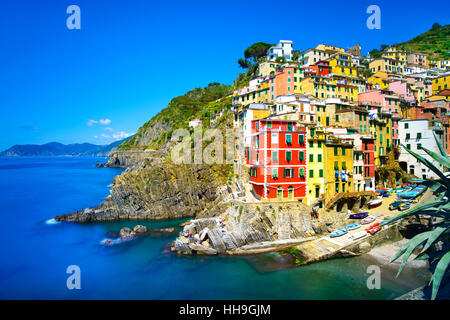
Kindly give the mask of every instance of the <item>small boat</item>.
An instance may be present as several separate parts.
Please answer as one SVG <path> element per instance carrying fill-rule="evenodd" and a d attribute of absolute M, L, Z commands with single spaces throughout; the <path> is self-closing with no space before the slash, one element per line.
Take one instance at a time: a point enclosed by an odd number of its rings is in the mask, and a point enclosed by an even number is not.
<path fill-rule="evenodd" d="M 349 219 L 362 219 L 368 216 L 368 212 L 362 212 L 358 213 L 349 215 Z"/>
<path fill-rule="evenodd" d="M 331 238 L 338 237 L 339 237 L 348 233 L 348 231 L 344 228 L 337 230 L 331 233 L 330 236 Z"/>
<path fill-rule="evenodd" d="M 399 188 L 395 190 L 395 193 L 400 193 L 406 190 L 403 188 Z"/>
<path fill-rule="evenodd" d="M 361 225 L 360 223 L 354 223 L 349 225 L 348 225 L 345 227 L 348 231 L 356 229 L 362 226 Z"/>
<path fill-rule="evenodd" d="M 361 224 L 368 224 L 372 222 L 376 219 L 374 216 L 368 215 L 370 216 L 365 217 L 367 218 L 362 219 Z"/>
<path fill-rule="evenodd" d="M 381 205 L 382 203 L 382 199 L 374 199 L 376 200 L 369 201 L 367 204 L 369 208 L 369 209 L 377 207 Z"/>
<path fill-rule="evenodd" d="M 384 197 L 388 197 L 391 195 L 389 193 L 385 193 L 381 196 Z"/>
<path fill-rule="evenodd" d="M 381 226 L 381 222 L 376 222 L 365 230 L 368 232 L 370 231 L 370 230 Z"/>
<path fill-rule="evenodd" d="M 349 235 L 349 238 L 355 240 L 359 239 L 365 236 L 366 236 L 367 232 L 362 230 L 357 232 L 356 232 Z"/>
<path fill-rule="evenodd" d="M 357 229 L 357 228 L 361 227 L 361 224 L 359 223 L 352 223 L 354 224 L 347 225 L 345 228 L 350 231 L 351 230 Z"/>

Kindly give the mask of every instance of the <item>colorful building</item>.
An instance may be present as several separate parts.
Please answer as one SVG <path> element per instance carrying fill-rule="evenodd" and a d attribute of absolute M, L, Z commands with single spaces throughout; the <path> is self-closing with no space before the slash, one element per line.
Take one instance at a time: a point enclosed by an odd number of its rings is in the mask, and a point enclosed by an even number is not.
<path fill-rule="evenodd" d="M 325 154 L 325 132 L 323 127 L 319 125 L 314 125 L 309 127 L 309 132 L 307 136 L 308 143 L 307 152 L 308 156 L 307 167 L 308 178 L 307 181 L 308 188 L 307 189 L 307 205 L 316 206 L 318 203 L 321 208 L 324 204 L 323 202 L 325 195 L 325 172 L 326 168 L 325 163 L 326 163 Z"/>
<path fill-rule="evenodd" d="M 450 89 L 450 73 L 447 73 L 443 75 L 436 78 L 432 80 L 432 94 L 434 95 L 438 93 L 443 90 Z"/>
<path fill-rule="evenodd" d="M 307 128 L 299 123 L 296 119 L 296 113 L 291 115 L 273 116 L 258 120 L 252 121 L 252 137 L 251 146 L 246 153 L 249 170 L 249 181 L 252 185 L 254 194 L 260 199 L 264 201 L 302 200 L 306 198 L 307 180 L 308 175 L 307 170 L 307 153 L 306 138 Z M 284 120 L 287 117 L 291 119 Z"/>

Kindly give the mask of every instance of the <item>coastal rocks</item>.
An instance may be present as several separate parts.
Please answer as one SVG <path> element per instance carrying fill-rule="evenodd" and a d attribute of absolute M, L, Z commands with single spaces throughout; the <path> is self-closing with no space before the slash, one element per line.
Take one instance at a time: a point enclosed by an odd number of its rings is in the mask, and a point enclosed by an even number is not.
<path fill-rule="evenodd" d="M 145 161 L 141 161 L 138 168 L 130 168 L 115 178 L 110 191 L 110 196 L 96 208 L 83 209 L 71 214 L 65 214 L 55 217 L 55 221 L 66 221 L 83 222 L 106 221 L 128 219 L 146 219 L 150 220 L 161 219 L 174 219 L 197 216 L 204 217 L 217 215 L 225 211 L 226 205 L 223 201 L 228 195 L 227 189 L 224 183 L 228 173 L 225 164 L 222 172 L 217 172 L 213 166 L 201 165 L 177 165 L 167 164 L 154 167 Z"/>
<path fill-rule="evenodd" d="M 133 232 L 136 234 L 146 233 L 147 231 L 147 227 L 146 227 L 142 225 L 137 225 L 133 228 Z"/>
<path fill-rule="evenodd" d="M 311 217 L 309 207 L 301 203 L 292 205 L 280 206 L 276 208 L 269 204 L 231 203 L 228 209 L 218 218 L 205 218 L 192 220 L 190 224 L 185 226 L 183 234 L 173 242 L 172 247 L 174 251 L 184 254 L 191 253 L 202 253 L 192 249 L 191 243 L 198 244 L 198 242 L 207 240 L 212 248 L 219 254 L 232 254 L 245 252 L 246 248 L 254 248 L 256 244 L 270 243 L 286 245 L 292 241 L 301 241 L 310 237 L 328 232 L 328 228 L 340 228 L 346 224 L 345 217 L 330 213 L 322 213 L 319 219 Z M 262 249 L 267 250 L 267 245 Z"/>
<path fill-rule="evenodd" d="M 121 239 L 126 239 L 131 237 L 132 236 L 131 229 L 127 227 L 125 227 L 121 229 L 119 233 Z"/>

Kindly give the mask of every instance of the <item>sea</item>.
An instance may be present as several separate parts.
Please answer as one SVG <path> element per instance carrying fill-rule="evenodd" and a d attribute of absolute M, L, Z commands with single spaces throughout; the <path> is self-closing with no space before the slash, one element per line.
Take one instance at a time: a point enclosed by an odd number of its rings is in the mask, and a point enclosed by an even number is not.
<path fill-rule="evenodd" d="M 374 260 L 358 257 L 334 259 L 305 266 L 294 266 L 285 255 L 278 253 L 250 256 L 178 256 L 170 252 L 169 245 L 178 234 L 146 234 L 133 240 L 110 246 L 102 244 L 103 239 L 115 237 L 122 227 L 133 227 L 138 224 L 144 224 L 149 229 L 174 227 L 181 231 L 179 224 L 187 220 L 145 221 L 122 221 L 82 224 L 70 222 L 55 222 L 55 216 L 98 205 L 109 193 L 110 185 L 116 175 L 120 175 L 123 169 L 111 168 L 97 168 L 96 163 L 105 162 L 107 158 L 91 157 L 0 157 L 0 299 L 220 299 L 393 299 L 425 283 L 429 275 L 424 271 L 411 271 L 395 279 L 395 271 L 382 269 L 379 289 L 367 284 L 372 273 L 368 271 Z"/>

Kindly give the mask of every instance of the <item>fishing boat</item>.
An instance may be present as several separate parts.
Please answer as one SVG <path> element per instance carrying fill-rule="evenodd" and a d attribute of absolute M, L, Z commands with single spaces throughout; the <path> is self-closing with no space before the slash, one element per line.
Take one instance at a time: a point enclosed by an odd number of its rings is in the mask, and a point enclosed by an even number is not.
<path fill-rule="evenodd" d="M 349 238 L 355 240 L 359 239 L 365 236 L 366 236 L 367 232 L 362 230 L 357 232 L 356 232 L 349 235 Z"/>
<path fill-rule="evenodd" d="M 376 200 L 372 200 L 367 203 L 367 204 L 369 208 L 369 209 L 379 207 L 382 203 L 382 199 L 374 199 Z"/>
<path fill-rule="evenodd" d="M 330 236 L 331 238 L 338 237 L 339 237 L 348 233 L 347 229 L 343 228 L 338 230 L 337 230 L 331 233 Z"/>
<path fill-rule="evenodd" d="M 361 224 L 368 224 L 372 222 L 376 219 L 374 216 L 367 216 L 366 218 L 362 219 Z"/>
<path fill-rule="evenodd" d="M 373 235 L 374 234 L 380 230 L 381 230 L 382 226 L 383 225 L 379 222 L 377 222 L 373 224 L 368 228 L 364 230 Z"/>
<path fill-rule="evenodd" d="M 368 212 L 362 212 L 358 213 L 349 215 L 349 219 L 362 219 L 368 216 Z"/>
<path fill-rule="evenodd" d="M 356 229 L 362 226 L 361 225 L 360 223 L 354 223 L 349 225 L 348 225 L 345 227 L 348 231 Z"/>
<path fill-rule="evenodd" d="M 409 202 L 405 202 L 401 204 L 400 204 L 398 208 L 399 211 L 403 211 L 409 209 L 411 205 Z"/>

